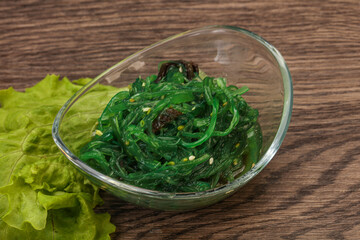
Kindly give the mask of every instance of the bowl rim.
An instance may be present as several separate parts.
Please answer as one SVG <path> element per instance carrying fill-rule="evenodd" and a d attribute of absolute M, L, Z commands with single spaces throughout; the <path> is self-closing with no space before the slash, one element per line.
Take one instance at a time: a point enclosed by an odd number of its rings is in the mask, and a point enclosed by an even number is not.
<path fill-rule="evenodd" d="M 212 25 L 186 31 L 166 38 L 140 50 L 120 61 L 100 74 L 74 94 L 62 107 L 56 115 L 52 128 L 52 136 L 55 143 L 60 150 L 77 169 L 94 178 L 110 186 L 126 192 L 139 193 L 153 198 L 168 199 L 181 199 L 181 200 L 198 198 L 206 196 L 207 197 L 220 194 L 228 194 L 232 193 L 240 187 L 244 185 L 253 178 L 269 163 L 276 153 L 284 139 L 290 123 L 293 101 L 293 91 L 292 80 L 290 72 L 284 59 L 278 50 L 262 37 L 248 30 L 234 26 L 218 25 Z M 105 75 L 113 71 L 119 66 L 158 46 L 180 37 L 202 32 L 211 30 L 232 30 L 247 35 L 260 43 L 270 52 L 277 62 L 282 76 L 284 89 L 283 108 L 282 114 L 279 126 L 275 136 L 270 146 L 256 165 L 243 175 L 237 178 L 232 182 L 213 189 L 200 192 L 180 193 L 164 192 L 153 190 L 143 188 L 128 184 L 110 177 L 92 168 L 83 162 L 74 154 L 68 149 L 59 134 L 59 127 L 64 116 L 69 109 L 82 94 L 87 91 L 88 87 L 94 84 Z"/>

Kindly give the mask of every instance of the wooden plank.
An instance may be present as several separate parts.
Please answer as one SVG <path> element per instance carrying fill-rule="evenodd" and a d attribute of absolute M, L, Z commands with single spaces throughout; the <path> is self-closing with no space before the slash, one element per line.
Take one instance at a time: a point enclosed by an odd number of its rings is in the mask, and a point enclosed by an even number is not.
<path fill-rule="evenodd" d="M 102 193 L 106 203 L 98 210 L 110 212 L 118 230 L 113 235 L 114 239 L 310 239 L 358 239 L 360 231 L 360 75 L 360 6 L 359 0 L 305 1 L 295 0 L 281 1 L 234 1 L 230 3 L 215 1 L 133 1 L 128 0 L 103 2 L 93 0 L 71 1 L 0 1 L 0 88 L 14 87 L 21 90 L 36 83 L 49 73 L 54 73 L 74 79 L 82 77 L 94 77 L 120 60 L 150 44 L 177 33 L 201 26 L 217 24 L 243 27 L 261 35 L 280 50 L 286 60 L 292 74 L 294 86 L 294 105 L 292 122 L 282 147 L 270 164 L 252 181 L 237 193 L 224 201 L 208 208 L 184 213 L 163 212 L 143 209 L 124 202 L 106 193 Z"/>

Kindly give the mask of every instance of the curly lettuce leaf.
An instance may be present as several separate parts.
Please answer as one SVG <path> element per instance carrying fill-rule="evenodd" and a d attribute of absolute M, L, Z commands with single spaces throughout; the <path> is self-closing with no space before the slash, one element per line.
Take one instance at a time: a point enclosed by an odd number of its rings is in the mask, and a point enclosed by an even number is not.
<path fill-rule="evenodd" d="M 52 123 L 57 113 L 64 103 L 90 79 L 80 79 L 72 83 L 66 77 L 59 81 L 59 76 L 49 74 L 46 78 L 24 92 L 18 92 L 11 88 L 4 90 L 0 90 L 0 239 L 109 239 L 109 234 L 116 229 L 110 222 L 110 214 L 96 214 L 92 208 L 101 203 L 97 188 L 86 178 L 75 169 L 57 148 L 52 139 L 51 132 Z M 91 110 L 97 100 L 108 101 L 117 89 L 111 86 L 97 85 L 82 101 L 81 108 L 74 109 L 73 114 L 82 114 L 90 120 L 82 122 L 78 122 L 65 131 L 75 141 L 74 145 L 81 146 L 92 136 L 89 130 L 98 116 Z M 78 129 L 88 129 L 80 131 Z"/>

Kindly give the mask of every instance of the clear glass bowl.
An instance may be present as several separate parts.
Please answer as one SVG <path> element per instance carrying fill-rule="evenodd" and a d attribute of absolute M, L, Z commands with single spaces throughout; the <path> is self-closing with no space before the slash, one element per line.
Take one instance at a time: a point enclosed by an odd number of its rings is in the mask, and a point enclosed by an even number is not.
<path fill-rule="evenodd" d="M 126 201 L 146 207 L 164 210 L 188 210 L 200 208 L 213 204 L 233 194 L 259 173 L 271 160 L 279 148 L 285 136 L 290 120 L 292 108 L 292 83 L 290 74 L 285 62 L 278 50 L 262 38 L 252 32 L 235 27 L 227 26 L 209 26 L 202 28 L 188 31 L 174 36 L 154 44 L 128 57 L 99 75 L 70 98 L 62 108 L 57 115 L 52 129 L 54 141 L 66 157 L 71 161 L 73 165 L 90 179 L 93 183 Z M 247 86 L 251 89 L 243 96 L 251 106 L 258 109 L 260 114 L 259 120 L 263 133 L 263 145 L 259 162 L 248 172 L 230 183 L 208 191 L 192 193 L 168 193 L 139 188 L 109 177 L 95 170 L 78 159 L 77 154 L 82 146 L 78 140 L 89 141 L 97 120 L 109 100 L 117 91 L 109 88 L 108 94 L 97 95 L 95 89 L 99 87 L 98 83 L 117 87 L 125 87 L 132 83 L 139 75 L 146 76 L 158 73 L 158 62 L 166 60 L 178 60 L 180 59 L 195 62 L 207 75 L 215 77 L 226 77 L 229 84 L 240 86 Z M 82 112 L 82 106 L 84 102 L 93 104 L 92 112 Z M 79 133 L 69 135 L 69 130 Z"/>

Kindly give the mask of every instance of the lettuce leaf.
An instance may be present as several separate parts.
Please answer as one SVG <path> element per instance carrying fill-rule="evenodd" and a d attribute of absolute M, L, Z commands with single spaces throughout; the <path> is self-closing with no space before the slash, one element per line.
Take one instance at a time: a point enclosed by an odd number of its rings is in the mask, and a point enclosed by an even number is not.
<path fill-rule="evenodd" d="M 0 239 L 110 239 L 109 234 L 115 231 L 115 226 L 111 224 L 109 214 L 98 214 L 94 212 L 93 208 L 102 202 L 98 194 L 98 188 L 73 167 L 57 148 L 52 139 L 51 132 L 52 124 L 57 113 L 64 103 L 90 79 L 82 79 L 72 82 L 65 78 L 59 81 L 59 76 L 49 74 L 46 78 L 24 92 L 19 92 L 11 88 L 4 90 L 0 90 Z M 91 119 L 96 119 L 97 115 L 91 110 L 97 100 L 109 100 L 117 89 L 111 86 L 97 85 L 88 95 L 79 109 L 73 109 L 78 114 L 91 115 Z M 69 135 L 77 135 L 75 145 L 82 146 L 90 137 L 90 131 L 75 132 L 69 127 Z M 84 120 L 84 124 L 77 122 L 76 129 L 88 129 L 94 122 Z"/>

